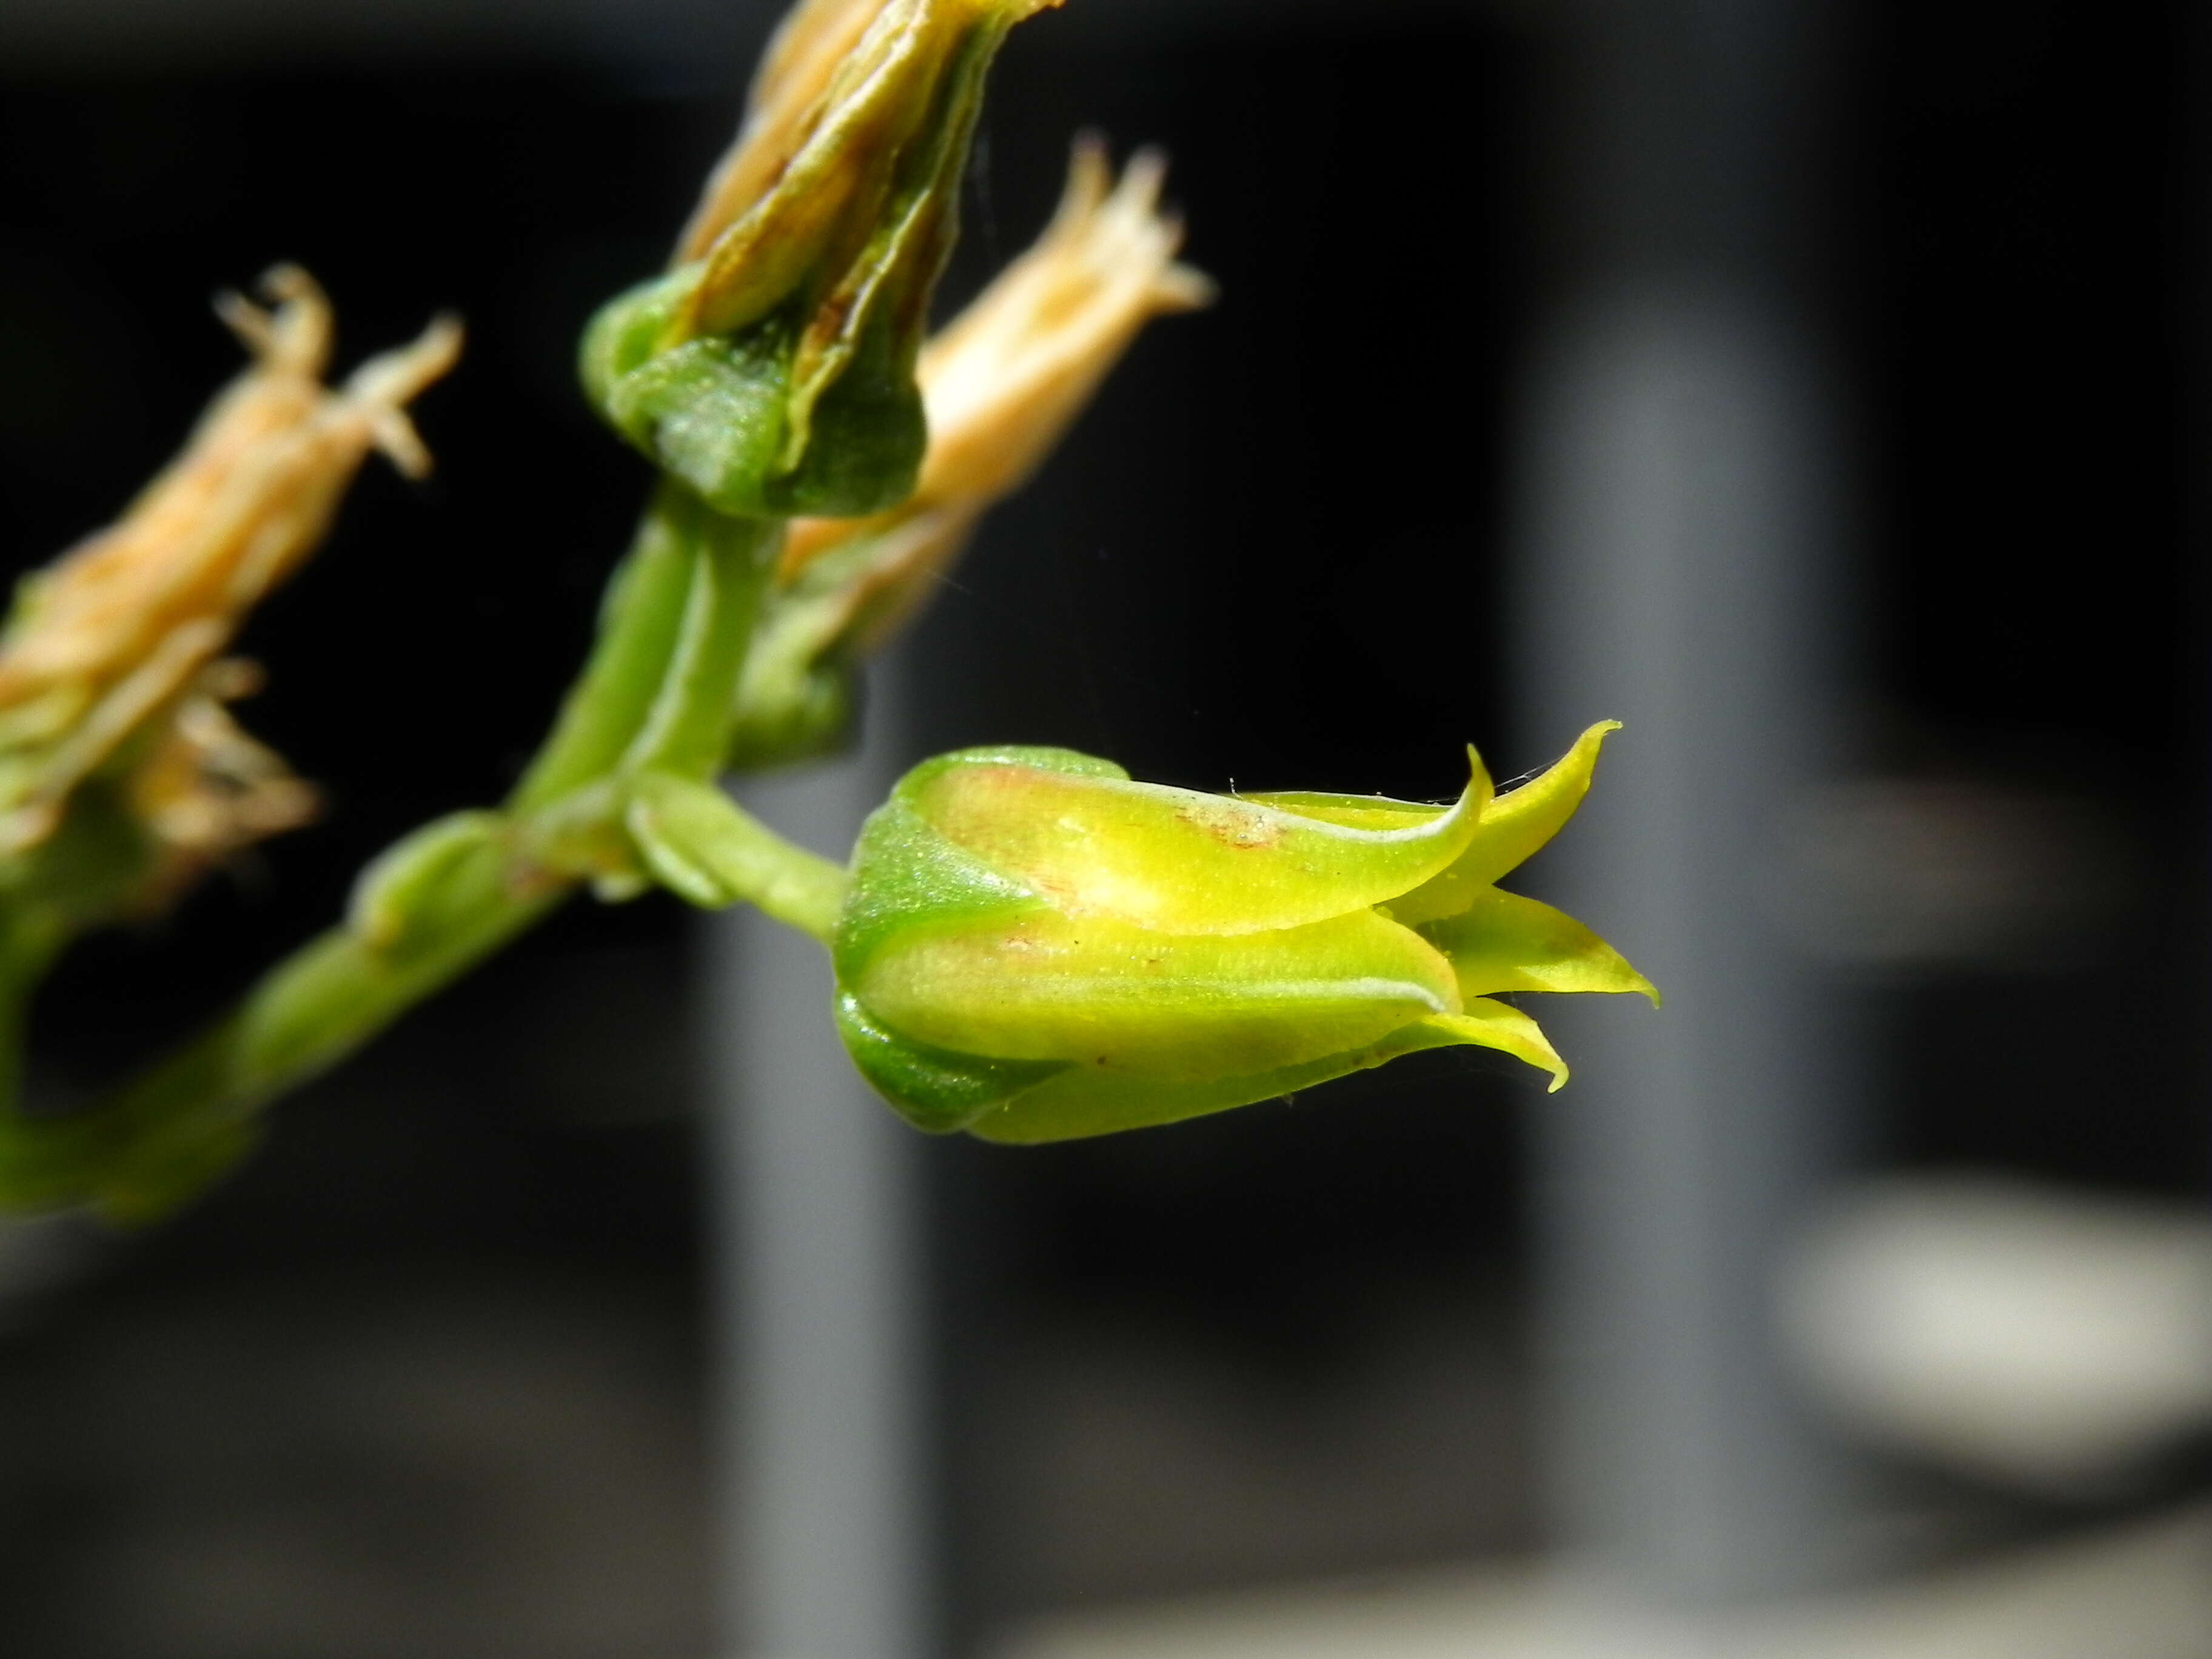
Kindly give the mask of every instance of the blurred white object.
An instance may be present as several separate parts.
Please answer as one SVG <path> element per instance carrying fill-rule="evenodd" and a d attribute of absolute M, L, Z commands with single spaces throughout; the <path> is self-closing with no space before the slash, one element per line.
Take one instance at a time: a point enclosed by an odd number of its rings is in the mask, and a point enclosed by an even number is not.
<path fill-rule="evenodd" d="M 1408 1575 L 1389 1582 L 1304 1587 L 1061 1616 L 1030 1627 L 996 1650 L 993 1659 L 2203 1659 L 2212 1650 L 2212 1510 L 2199 1509 L 1891 1585 L 1759 1607 L 1717 1610 L 1704 1616 L 1638 1604 L 1577 1576 L 1511 1565 Z"/>
<path fill-rule="evenodd" d="M 2089 1497 L 2124 1491 L 2179 1441 L 2212 1428 L 2212 1218 L 2185 1208 L 2072 1194 L 1992 1179 L 1887 1181 L 1848 1199 L 1814 1228 L 1782 1280 L 1782 1321 L 1787 1343 L 1814 1391 L 1859 1433 L 1965 1473 L 2054 1497 Z"/>

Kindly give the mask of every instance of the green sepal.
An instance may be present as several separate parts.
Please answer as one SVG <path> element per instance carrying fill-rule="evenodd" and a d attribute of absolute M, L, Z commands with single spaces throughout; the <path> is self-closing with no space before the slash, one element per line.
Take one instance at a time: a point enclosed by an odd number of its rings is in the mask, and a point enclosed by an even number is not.
<path fill-rule="evenodd" d="M 915 337 L 902 340 L 899 321 L 878 307 L 811 405 L 794 402 L 781 465 L 790 469 L 771 479 L 768 496 L 779 516 L 860 516 L 886 510 L 903 501 L 914 490 L 928 445 L 927 419 L 915 374 Z"/>
<path fill-rule="evenodd" d="M 902 778 L 888 801 L 866 819 L 856 844 L 852 862 L 853 878 L 834 946 L 835 968 L 841 984 L 855 982 L 879 948 L 906 928 L 949 927 L 1012 916 L 1042 907 L 1037 895 L 951 842 L 914 809 L 915 795 L 950 768 L 973 764 L 1012 764 L 1085 777 L 1127 779 L 1127 772 L 1111 763 L 1059 748 L 1012 746 L 959 751 L 925 761 Z"/>
<path fill-rule="evenodd" d="M 586 331 L 581 367 L 586 394 L 617 432 L 719 512 L 738 516 L 769 516 L 768 489 L 784 443 L 791 338 L 790 326 L 772 317 L 737 337 L 708 336 L 663 348 L 653 324 L 695 272 L 682 272 L 619 296 L 601 310 Z"/>
<path fill-rule="evenodd" d="M 834 1008 L 837 1029 L 854 1064 L 866 1080 L 910 1124 L 930 1133 L 951 1133 L 964 1128 L 1012 1097 L 1068 1068 L 1068 1062 L 994 1060 L 952 1053 L 904 1040 L 876 1024 L 852 995 L 841 994 Z"/>
<path fill-rule="evenodd" d="M 732 334 L 708 334 L 666 344 L 666 327 L 699 280 L 696 265 L 635 288 L 604 307 L 586 329 L 579 367 L 587 397 L 615 430 L 721 514 L 739 517 L 854 516 L 884 510 L 910 495 L 927 445 L 927 424 L 908 350 L 895 339 L 889 319 L 872 319 L 812 403 L 803 433 L 795 429 L 793 374 L 801 336 L 788 307 Z"/>

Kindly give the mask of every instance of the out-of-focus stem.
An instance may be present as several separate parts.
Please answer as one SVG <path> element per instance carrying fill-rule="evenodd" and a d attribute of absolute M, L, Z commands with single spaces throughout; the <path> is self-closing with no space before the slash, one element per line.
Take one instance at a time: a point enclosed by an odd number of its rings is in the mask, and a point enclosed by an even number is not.
<path fill-rule="evenodd" d="M 510 811 L 527 812 L 542 807 L 612 770 L 642 723 L 658 691 L 684 619 L 694 574 L 694 560 L 665 515 L 649 508 L 625 557 L 611 580 L 602 605 L 599 635 L 583 672 L 568 690 L 552 730 L 507 803 Z"/>
<path fill-rule="evenodd" d="M 395 946 L 379 945 L 356 924 L 332 929 L 265 974 L 228 1018 L 126 1088 L 99 1112 L 112 1126 L 92 1198 L 105 1212 L 125 1221 L 160 1213 L 242 1133 L 262 1107 L 303 1080 L 325 1071 L 544 916 L 568 896 L 571 882 L 519 885 L 505 848 L 489 841 L 445 873 L 435 914 Z"/>
<path fill-rule="evenodd" d="M 642 885 L 623 820 L 641 778 L 681 780 L 708 792 L 722 758 L 759 596 L 781 538 L 781 522 L 716 514 L 682 486 L 664 483 L 611 590 L 597 646 L 540 753 L 501 813 L 467 815 L 411 836 L 370 866 L 350 917 L 270 970 L 223 1021 L 92 1111 L 46 1122 L 13 1113 L 0 1131 L 17 1144 L 28 1190 L 0 1198 L 39 1204 L 88 1201 L 125 1220 L 158 1214 L 225 1161 L 262 1106 L 337 1063 L 556 908 L 586 878 L 623 891 Z M 719 861 L 712 874 L 721 902 L 750 899 L 819 937 L 842 890 L 842 872 L 745 819 L 744 857 Z"/>
<path fill-rule="evenodd" d="M 843 867 L 788 842 L 739 807 L 714 785 L 663 771 L 642 775 L 629 793 L 625 821 L 652 872 L 672 890 L 703 908 L 720 908 L 739 902 L 750 902 L 768 915 L 829 945 L 845 900 L 848 876 Z"/>
<path fill-rule="evenodd" d="M 64 1136 L 73 1143 L 66 1146 L 51 1146 L 56 1136 L 26 1136 L 19 1132 L 25 1123 L 20 1113 L 24 1033 L 29 1003 L 38 985 L 66 939 L 66 932 L 25 906 L 13 907 L 0 921 L 0 1204 L 38 1204 L 46 1190 L 78 1158 L 70 1156 L 82 1135 Z"/>
<path fill-rule="evenodd" d="M 661 771 L 702 780 L 713 777 L 725 763 L 735 715 L 734 702 L 763 588 L 784 530 L 781 520 L 732 519 L 714 512 L 678 484 L 665 483 L 656 511 L 663 515 L 682 514 L 686 541 L 691 545 L 691 568 L 685 605 L 658 687 L 622 757 L 624 770 Z"/>

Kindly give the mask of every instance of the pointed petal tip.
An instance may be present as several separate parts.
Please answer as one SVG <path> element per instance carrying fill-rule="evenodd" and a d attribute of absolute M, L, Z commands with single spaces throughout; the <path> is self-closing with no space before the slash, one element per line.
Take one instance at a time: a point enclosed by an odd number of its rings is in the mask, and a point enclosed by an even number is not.
<path fill-rule="evenodd" d="M 1489 998 L 1468 998 L 1461 1014 L 1431 1015 L 1415 1024 L 1431 1032 L 1444 1044 L 1455 1042 L 1498 1050 L 1552 1076 L 1547 1092 L 1556 1092 L 1567 1081 L 1568 1067 L 1535 1021 L 1515 1006 Z"/>
<path fill-rule="evenodd" d="M 1495 798 L 1495 784 L 1474 744 L 1469 741 L 1465 747 L 1469 772 L 1469 783 L 1461 805 L 1472 801 L 1478 817 L 1487 811 Z"/>
<path fill-rule="evenodd" d="M 1554 768 L 1572 763 L 1579 765 L 1585 770 L 1592 769 L 1606 738 L 1625 728 L 1625 723 L 1619 720 L 1607 718 L 1593 722 L 1579 732 L 1565 756 L 1553 763 Z"/>
<path fill-rule="evenodd" d="M 1490 884 L 1519 865 L 1554 836 L 1577 809 L 1590 786 L 1602 740 L 1622 726 L 1616 720 L 1601 720 L 1584 729 L 1565 755 L 1549 767 L 1492 798 L 1486 809 L 1482 836 L 1476 857 L 1459 872 L 1470 885 Z"/>
<path fill-rule="evenodd" d="M 1625 723 L 1618 720 L 1607 718 L 1591 723 L 1579 733 L 1567 752 L 1553 767 L 1576 763 L 1586 772 L 1594 769 L 1595 761 L 1606 738 L 1625 728 Z"/>

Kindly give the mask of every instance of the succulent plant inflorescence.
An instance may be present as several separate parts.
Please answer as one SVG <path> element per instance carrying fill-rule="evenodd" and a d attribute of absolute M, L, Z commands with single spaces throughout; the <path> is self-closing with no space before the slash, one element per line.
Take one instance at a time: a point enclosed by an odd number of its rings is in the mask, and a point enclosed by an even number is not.
<path fill-rule="evenodd" d="M 720 787 L 724 774 L 824 753 L 844 738 L 856 664 L 915 613 L 988 509 L 1034 471 L 1150 319 L 1206 304 L 1211 283 L 1178 260 L 1182 224 L 1160 205 L 1164 162 L 1141 151 L 1116 178 L 1097 142 L 1079 143 L 1061 209 L 1041 240 L 935 337 L 924 337 L 988 67 L 1010 27 L 1059 0 L 801 0 L 769 49 L 742 127 L 663 272 L 607 303 L 586 330 L 580 365 L 587 398 L 656 472 L 636 538 L 612 575 L 594 649 L 520 784 L 498 806 L 450 814 L 404 837 L 362 872 L 343 921 L 270 970 L 226 1019 L 88 1112 L 24 1113 L 0 1078 L 0 1202 L 155 1216 L 198 1190 L 250 1145 L 264 1104 L 333 1063 L 582 888 L 617 900 L 659 886 L 703 907 L 749 902 L 832 947 L 841 1030 L 860 1070 L 915 1123 L 1010 1141 L 1047 1140 L 1169 1121 L 1268 1097 L 1427 1047 L 1498 1048 L 1565 1077 L 1549 1042 L 1500 992 L 1651 990 L 1581 924 L 1493 884 L 1561 826 L 1587 787 L 1604 726 L 1534 781 L 1497 797 L 1481 769 L 1451 807 L 1332 795 L 1214 796 L 1136 783 L 1112 764 L 1060 750 L 967 750 L 917 768 L 870 821 L 848 870 L 787 844 L 747 816 Z M 303 561 L 372 448 L 413 474 L 428 465 L 404 408 L 454 362 L 459 330 L 447 320 L 329 390 L 330 311 L 305 275 L 283 267 L 265 283 L 274 309 L 224 304 L 257 360 L 122 521 L 26 585 L 0 643 L 0 1052 L 52 954 L 82 928 L 163 900 L 233 849 L 307 817 L 313 796 L 223 711 L 252 672 L 222 656 L 246 611 Z"/>

